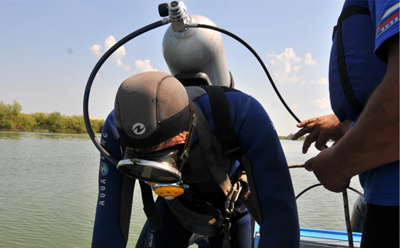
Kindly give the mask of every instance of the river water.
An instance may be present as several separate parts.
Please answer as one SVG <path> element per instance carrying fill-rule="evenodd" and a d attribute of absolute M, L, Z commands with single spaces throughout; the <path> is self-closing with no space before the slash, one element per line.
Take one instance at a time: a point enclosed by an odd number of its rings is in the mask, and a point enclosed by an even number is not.
<path fill-rule="evenodd" d="M 87 134 L 56 134 L 42 133 L 0 132 L 0 248 L 20 247 L 63 248 L 77 248 L 90 247 L 96 206 L 98 188 L 97 183 L 99 154 Z M 342 195 L 329 192 L 321 187 L 317 187 L 306 193 L 297 200 L 299 212 L 300 223 L 302 227 L 345 230 Z M 302 141 L 281 140 L 289 164 L 302 163 L 311 157 L 317 154 L 317 150 L 311 148 L 307 155 L 301 154 Z M 133 248 L 145 218 L 143 214 L 139 187 L 136 187 L 133 208 L 135 218 L 131 220 L 131 228 L 128 246 Z M 296 194 L 317 182 L 313 174 L 301 169 L 290 169 Z M 351 184 L 353 188 L 361 190 L 357 177 L 353 178 Z M 358 196 L 349 190 L 350 207 Z"/>

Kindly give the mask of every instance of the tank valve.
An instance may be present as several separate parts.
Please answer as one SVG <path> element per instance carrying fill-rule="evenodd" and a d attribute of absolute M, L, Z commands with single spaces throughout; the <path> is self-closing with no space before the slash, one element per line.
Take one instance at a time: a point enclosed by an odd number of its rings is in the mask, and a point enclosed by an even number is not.
<path fill-rule="evenodd" d="M 190 21 L 190 17 L 187 13 L 187 9 L 185 5 L 182 1 L 173 1 L 169 4 L 165 3 L 161 4 L 158 6 L 159 14 L 162 18 L 163 17 L 169 16 L 171 22 L 172 28 L 174 32 L 181 32 L 185 31 L 186 27 L 186 26 Z"/>

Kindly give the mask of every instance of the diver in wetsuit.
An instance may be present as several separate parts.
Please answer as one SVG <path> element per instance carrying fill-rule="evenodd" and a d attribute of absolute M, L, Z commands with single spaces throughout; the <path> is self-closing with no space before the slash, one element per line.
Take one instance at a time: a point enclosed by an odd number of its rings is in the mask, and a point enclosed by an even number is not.
<path fill-rule="evenodd" d="M 218 134 L 221 129 L 212 103 L 207 88 L 191 85 L 212 85 L 233 87 L 233 80 L 227 67 L 221 35 L 215 31 L 200 29 L 191 29 L 178 34 L 169 28 L 164 36 L 163 47 L 164 57 L 173 76 L 162 72 L 147 72 L 130 77 L 121 84 L 116 97 L 115 108 L 108 117 L 103 129 L 101 144 L 119 162 L 118 169 L 104 158 L 100 160 L 99 181 L 99 192 L 93 236 L 92 247 L 126 247 L 128 238 L 134 185 L 137 178 L 141 181 L 142 194 L 148 183 L 156 192 L 166 186 L 178 195 L 164 195 L 156 200 L 156 211 L 148 211 L 152 204 L 143 204 L 148 218 L 135 247 L 187 247 L 192 234 L 201 234 L 206 236 L 211 247 L 251 247 L 253 232 L 252 218 L 256 219 L 260 225 L 261 238 L 258 247 L 277 247 L 294 248 L 299 246 L 299 228 L 296 203 L 288 167 L 278 137 L 271 120 L 259 102 L 250 96 L 239 91 L 225 88 L 222 93 L 226 100 L 226 107 L 222 112 L 228 112 L 227 124 L 231 126 L 237 143 L 236 156 L 230 156 L 221 143 L 225 138 Z M 195 22 L 215 25 L 204 16 L 190 16 Z M 239 182 L 241 191 L 236 200 L 228 197 Z M 170 178 L 174 178 L 176 182 L 163 184 L 159 182 Z M 240 179 L 244 170 L 248 179 Z M 249 190 L 242 186 L 248 184 Z"/>
<path fill-rule="evenodd" d="M 184 191 L 192 197 L 203 200 L 223 211 L 224 195 L 208 170 L 202 142 L 208 143 L 198 130 L 203 123 L 198 121 L 202 114 L 209 126 L 212 135 L 216 133 L 208 95 L 202 87 L 189 87 L 185 89 L 177 79 L 166 73 L 160 72 L 148 72 L 133 76 L 122 83 L 117 94 L 115 108 L 106 120 L 102 141 L 105 148 L 117 159 L 147 158 L 151 160 L 152 154 L 170 149 L 178 151 L 178 158 L 184 150 L 185 143 L 192 137 L 192 142 L 187 161 L 176 162 L 182 164 L 182 180 L 190 187 Z M 234 131 L 244 153 L 241 159 L 247 174 L 250 190 L 261 217 L 260 227 L 261 235 L 259 247 L 299 247 L 299 231 L 297 211 L 292 184 L 287 165 L 278 137 L 272 123 L 263 107 L 253 98 L 239 91 L 233 90 L 225 92 L 228 102 Z M 135 179 L 128 177 L 102 159 L 100 163 L 99 185 L 100 187 L 92 247 L 125 247 L 127 242 L 131 208 Z M 150 222 L 146 223 L 136 247 L 186 247 L 192 232 L 181 225 L 176 215 L 172 214 L 167 202 L 164 198 L 159 198 L 156 205 L 164 226 L 154 232 Z M 245 208 L 238 208 L 232 216 L 230 229 L 231 247 L 251 247 L 252 231 L 249 224 L 251 220 Z M 223 235 L 208 238 L 212 247 L 221 247 Z M 143 124 L 143 133 L 131 128 L 138 123 Z M 197 117 L 197 123 L 194 129 L 189 128 L 193 117 Z M 217 151 L 222 152 L 216 143 L 212 143 Z M 125 152 L 121 153 L 121 145 L 125 147 Z M 225 157 L 223 163 L 230 163 Z M 191 204 L 187 200 L 185 204 Z"/>

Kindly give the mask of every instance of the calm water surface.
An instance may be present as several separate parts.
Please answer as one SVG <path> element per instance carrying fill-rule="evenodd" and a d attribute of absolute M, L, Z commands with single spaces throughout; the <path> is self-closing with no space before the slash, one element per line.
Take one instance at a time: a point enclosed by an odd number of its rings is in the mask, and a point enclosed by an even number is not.
<path fill-rule="evenodd" d="M 90 247 L 97 197 L 97 183 L 99 154 L 87 134 L 61 134 L 0 132 L 0 248 L 19 247 L 39 247 L 43 248 L 66 247 Z M 345 230 L 344 217 L 342 203 L 342 195 L 330 192 L 318 187 L 306 193 L 297 200 L 301 226 L 306 227 Z M 139 232 L 145 220 L 143 213 L 139 187 L 136 187 L 133 208 L 134 217 L 131 221 L 131 229 L 128 247 L 134 247 Z M 302 163 L 317 153 L 316 149 L 311 149 L 307 155 L 301 154 L 302 142 L 281 140 L 289 164 Z M 296 194 L 317 181 L 312 174 L 302 169 L 290 169 Z M 361 189 L 357 179 L 353 178 L 351 186 L 361 191 Z M 354 192 L 349 192 L 350 207 L 357 196 Z"/>

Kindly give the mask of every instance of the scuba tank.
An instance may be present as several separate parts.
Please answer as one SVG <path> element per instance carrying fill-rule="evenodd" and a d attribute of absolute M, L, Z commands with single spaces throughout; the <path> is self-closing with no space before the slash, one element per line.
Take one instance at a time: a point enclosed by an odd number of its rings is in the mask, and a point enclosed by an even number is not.
<path fill-rule="evenodd" d="M 162 46 L 163 55 L 171 74 L 180 80 L 183 85 L 213 85 L 233 87 L 233 82 L 226 59 L 222 37 L 221 33 L 210 29 L 185 28 L 186 25 L 195 23 L 216 26 L 210 19 L 200 15 L 188 15 L 187 9 L 183 2 L 174 1 L 169 4 L 164 4 L 160 5 L 159 10 L 161 16 L 168 16 L 171 20 L 171 24 L 167 29 L 163 37 Z M 172 183 L 148 182 L 151 186 L 155 194 L 165 198 L 167 200 L 171 200 L 178 196 L 182 195 L 188 186 L 178 180 Z"/>
<path fill-rule="evenodd" d="M 181 32 L 175 32 L 171 25 L 165 32 L 162 44 L 162 49 L 165 60 L 172 75 L 178 75 L 178 78 L 184 74 L 197 73 L 201 72 L 206 74 L 210 80 L 210 84 L 221 86 L 232 86 L 230 82 L 230 75 L 224 49 L 221 33 L 207 29 L 188 29 Z M 189 15 L 189 23 L 208 24 L 206 25 L 216 26 L 211 20 L 203 16 L 197 15 Z"/>

